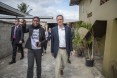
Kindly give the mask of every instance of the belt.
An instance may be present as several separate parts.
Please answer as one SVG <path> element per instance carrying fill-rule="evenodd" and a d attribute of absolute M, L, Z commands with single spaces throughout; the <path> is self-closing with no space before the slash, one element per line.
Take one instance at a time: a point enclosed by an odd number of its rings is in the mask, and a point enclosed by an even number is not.
<path fill-rule="evenodd" d="M 66 49 L 66 47 L 58 47 L 61 49 Z"/>

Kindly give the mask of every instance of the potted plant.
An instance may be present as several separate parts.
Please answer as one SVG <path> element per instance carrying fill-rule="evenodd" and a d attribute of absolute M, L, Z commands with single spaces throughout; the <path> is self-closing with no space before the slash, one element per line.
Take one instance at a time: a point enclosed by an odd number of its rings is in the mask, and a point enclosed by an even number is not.
<path fill-rule="evenodd" d="M 89 28 L 83 21 L 79 21 L 75 23 L 74 33 L 73 42 L 73 47 L 75 51 L 75 54 L 78 56 L 84 56 L 84 52 L 83 39 L 84 35 L 81 33 L 83 33 L 82 29 L 83 30 L 89 31 L 86 29 Z"/>
<path fill-rule="evenodd" d="M 88 30 L 88 32 L 83 40 L 83 43 L 86 49 L 86 51 L 87 53 L 85 53 L 85 60 L 86 60 L 86 63 L 85 64 L 86 64 L 86 66 L 93 67 L 94 66 L 94 50 L 93 50 L 94 49 L 93 46 L 94 46 L 94 33 L 93 34 L 92 25 L 90 23 L 83 23 L 84 26 Z M 88 35 L 88 36 L 87 35 Z M 86 37 L 87 36 L 87 37 Z"/>
<path fill-rule="evenodd" d="M 94 47 L 93 49 L 94 43 L 94 36 L 92 28 L 91 30 L 92 26 L 90 23 L 86 23 L 82 21 L 80 21 L 79 23 L 78 21 L 77 28 L 78 26 L 77 32 L 74 33 L 78 33 L 76 35 L 77 37 L 73 40 L 75 40 L 74 44 L 78 46 L 75 48 L 79 48 L 77 47 L 82 44 L 84 46 L 82 46 L 86 51 L 87 49 L 87 51 L 86 55 L 85 53 L 86 63 L 85 62 L 86 66 L 88 66 L 92 67 L 94 64 L 94 50 L 93 52 Z M 84 28 L 88 30 L 89 31 L 85 33 L 85 35 L 81 37 L 78 31 L 80 28 Z M 84 38 L 86 34 L 86 33 L 89 34 L 88 38 Z M 80 33 L 83 34 L 83 32 L 87 31 L 86 30 Z"/>
<path fill-rule="evenodd" d="M 82 56 L 81 55 L 79 52 L 79 47 L 84 47 L 82 48 L 88 51 L 85 53 L 86 64 L 85 62 L 86 66 L 92 67 L 94 64 L 94 53 L 93 49 L 94 43 L 94 36 L 92 28 L 91 30 L 92 26 L 90 23 L 86 23 L 82 21 L 78 21 L 80 22 L 77 22 L 75 27 L 74 34 L 73 44 L 74 48 L 77 53 L 78 56 Z M 88 30 L 88 33 L 91 35 L 87 37 L 89 38 L 85 38 L 83 37 L 85 36 L 81 37 L 79 32 L 78 32 L 81 27 L 82 29 L 82 27 Z"/>
<path fill-rule="evenodd" d="M 78 49 L 79 45 L 80 46 L 81 39 L 78 31 L 82 22 L 80 21 L 75 23 L 74 31 L 73 44 L 73 48 L 75 51 L 75 55 L 80 56 L 78 52 L 79 47 Z"/>
<path fill-rule="evenodd" d="M 94 65 L 94 52 L 93 48 L 94 44 L 94 38 L 92 34 L 88 40 L 86 40 L 85 44 L 86 42 L 87 54 L 86 53 L 85 57 L 86 63 L 85 61 L 86 66 L 93 67 Z"/>

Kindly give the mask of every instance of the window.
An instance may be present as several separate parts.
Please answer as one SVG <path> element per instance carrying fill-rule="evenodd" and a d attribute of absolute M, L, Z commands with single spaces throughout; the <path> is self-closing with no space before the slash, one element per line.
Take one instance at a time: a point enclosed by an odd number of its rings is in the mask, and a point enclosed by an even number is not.
<path fill-rule="evenodd" d="M 92 1 L 93 0 L 90 0 L 90 5 Z"/>
<path fill-rule="evenodd" d="M 100 0 L 100 5 L 104 4 L 106 2 L 110 0 Z"/>
<path fill-rule="evenodd" d="M 91 12 L 87 14 L 87 18 L 91 17 L 92 16 L 92 12 Z"/>

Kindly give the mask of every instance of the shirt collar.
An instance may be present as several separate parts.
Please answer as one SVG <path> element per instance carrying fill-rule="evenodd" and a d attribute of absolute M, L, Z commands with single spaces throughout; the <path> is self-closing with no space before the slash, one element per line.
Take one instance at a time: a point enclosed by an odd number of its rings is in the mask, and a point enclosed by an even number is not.
<path fill-rule="evenodd" d="M 20 26 L 18 25 L 16 26 L 14 26 L 18 28 Z"/>
<path fill-rule="evenodd" d="M 58 29 L 66 30 L 65 29 L 64 25 L 61 29 L 58 24 Z"/>

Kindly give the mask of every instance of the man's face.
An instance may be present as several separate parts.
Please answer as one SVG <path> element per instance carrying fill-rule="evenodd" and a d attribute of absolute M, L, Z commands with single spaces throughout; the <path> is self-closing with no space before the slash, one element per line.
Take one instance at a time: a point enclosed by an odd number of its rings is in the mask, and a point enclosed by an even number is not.
<path fill-rule="evenodd" d="M 33 24 L 34 26 L 38 26 L 40 22 L 38 18 L 34 18 L 33 20 Z"/>
<path fill-rule="evenodd" d="M 47 27 L 43 26 L 44 30 L 46 30 L 46 28 Z"/>
<path fill-rule="evenodd" d="M 58 16 L 56 19 L 59 26 L 62 26 L 64 21 L 65 20 L 61 17 L 63 16 Z"/>
<path fill-rule="evenodd" d="M 17 20 L 15 20 L 15 26 L 19 25 L 19 21 Z"/>

